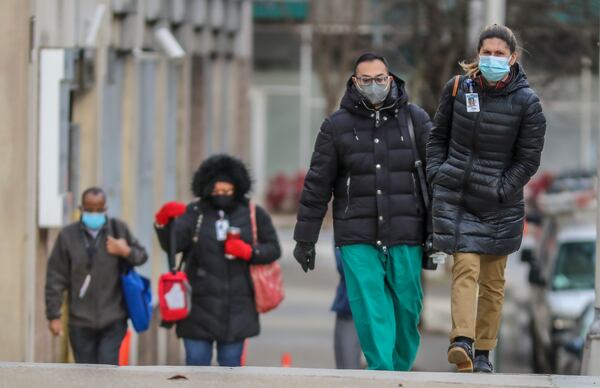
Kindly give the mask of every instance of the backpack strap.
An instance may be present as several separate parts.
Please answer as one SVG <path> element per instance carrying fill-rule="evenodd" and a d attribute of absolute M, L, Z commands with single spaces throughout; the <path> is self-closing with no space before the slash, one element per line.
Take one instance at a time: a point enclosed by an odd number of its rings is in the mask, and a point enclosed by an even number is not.
<path fill-rule="evenodd" d="M 460 81 L 460 75 L 456 75 L 454 80 L 454 84 L 452 93 L 452 97 L 456 97 L 457 94 Z"/>
<path fill-rule="evenodd" d="M 406 104 L 407 124 L 408 130 L 412 148 L 415 161 L 414 166 L 417 173 L 422 199 L 424 203 L 426 209 L 428 209 L 430 205 L 430 200 L 429 193 L 427 185 L 426 176 L 420 154 L 417 146 L 416 139 L 412 117 L 410 106 L 412 104 L 408 103 Z"/>

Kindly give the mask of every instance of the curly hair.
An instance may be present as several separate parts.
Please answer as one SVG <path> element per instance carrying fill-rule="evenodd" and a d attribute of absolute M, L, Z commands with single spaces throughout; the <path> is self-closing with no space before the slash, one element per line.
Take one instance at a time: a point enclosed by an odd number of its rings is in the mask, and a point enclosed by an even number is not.
<path fill-rule="evenodd" d="M 211 195 L 215 183 L 219 177 L 227 176 L 231 180 L 235 188 L 235 195 L 236 201 L 243 203 L 248 201 L 247 195 L 249 194 L 252 188 L 252 180 L 249 172 L 244 162 L 234 157 L 224 154 L 218 154 L 210 157 L 203 162 L 195 172 L 192 181 L 191 188 L 192 192 L 196 197 L 205 198 Z"/>

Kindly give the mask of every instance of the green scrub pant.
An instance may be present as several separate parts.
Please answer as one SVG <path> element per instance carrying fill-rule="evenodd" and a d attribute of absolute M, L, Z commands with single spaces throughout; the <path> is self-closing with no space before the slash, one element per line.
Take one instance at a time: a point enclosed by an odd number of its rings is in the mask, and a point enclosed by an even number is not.
<path fill-rule="evenodd" d="M 341 251 L 349 301 L 361 346 L 367 360 L 369 369 L 384 370 L 409 371 L 414 363 L 420 342 L 420 335 L 418 328 L 422 308 L 421 267 L 422 247 L 401 245 L 391 247 L 386 252 L 372 245 L 364 244 L 341 246 Z"/>

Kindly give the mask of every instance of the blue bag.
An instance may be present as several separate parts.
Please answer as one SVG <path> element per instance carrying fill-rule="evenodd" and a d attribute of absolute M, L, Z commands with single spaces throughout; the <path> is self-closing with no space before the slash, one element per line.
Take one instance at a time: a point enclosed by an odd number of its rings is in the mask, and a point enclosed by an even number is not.
<path fill-rule="evenodd" d="M 136 332 L 140 333 L 148 329 L 152 319 L 152 291 L 149 279 L 136 272 L 133 267 L 125 265 L 122 261 L 121 282 L 121 286 L 125 303 L 129 317 Z M 116 223 L 113 218 L 112 223 L 113 236 L 118 239 Z"/>
<path fill-rule="evenodd" d="M 149 328 L 152 318 L 152 292 L 149 279 L 139 274 L 132 268 L 128 268 L 124 274 L 121 274 L 121 283 L 123 294 L 128 313 L 134 328 L 138 333 L 145 331 Z"/>

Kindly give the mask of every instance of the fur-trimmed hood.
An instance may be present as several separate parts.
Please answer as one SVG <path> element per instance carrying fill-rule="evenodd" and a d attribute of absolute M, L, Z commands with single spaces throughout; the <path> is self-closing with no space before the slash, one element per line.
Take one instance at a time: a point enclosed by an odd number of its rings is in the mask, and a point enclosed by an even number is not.
<path fill-rule="evenodd" d="M 252 188 L 252 180 L 248 170 L 243 161 L 229 155 L 223 154 L 212 156 L 205 160 L 196 171 L 193 178 L 191 188 L 192 192 L 196 197 L 203 198 L 210 196 L 215 182 L 225 177 L 229 178 L 227 180 L 232 182 L 235 187 L 235 196 L 237 201 L 243 203 L 247 202 L 247 197 Z"/>

